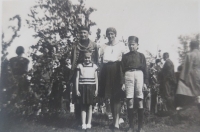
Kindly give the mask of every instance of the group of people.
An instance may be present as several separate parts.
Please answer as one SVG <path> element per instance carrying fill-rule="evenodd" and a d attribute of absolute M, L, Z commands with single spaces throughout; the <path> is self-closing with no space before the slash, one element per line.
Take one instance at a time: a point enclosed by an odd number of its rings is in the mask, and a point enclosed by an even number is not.
<path fill-rule="evenodd" d="M 73 100 L 75 104 L 75 113 L 77 120 L 81 119 L 82 125 L 82 129 L 91 129 L 92 109 L 92 105 L 96 99 L 94 97 L 98 96 L 106 99 L 110 99 L 110 105 L 113 118 L 113 123 L 110 127 L 115 131 L 119 131 L 119 117 L 121 105 L 121 98 L 127 98 L 127 102 L 129 123 L 129 132 L 134 131 L 133 114 L 134 98 L 136 98 L 136 102 L 138 107 L 138 131 L 143 132 L 143 89 L 146 89 L 148 84 L 147 66 L 145 56 L 137 51 L 139 45 L 139 41 L 138 37 L 134 36 L 129 36 L 128 41 L 128 46 L 130 51 L 128 51 L 124 43 L 117 41 L 116 38 L 117 32 L 115 28 L 111 27 L 106 29 L 106 37 L 108 38 L 108 42 L 101 45 L 100 52 L 98 54 L 98 49 L 95 43 L 92 42 L 88 37 L 89 33 L 89 29 L 86 27 L 81 27 L 80 32 L 80 41 L 73 46 L 72 51 L 72 57 L 71 61 L 72 65 L 71 81 L 73 82 L 74 86 L 73 90 L 74 96 Z M 98 69 L 99 61 L 100 60 L 102 65 Z"/>
<path fill-rule="evenodd" d="M 138 52 L 139 41 L 138 37 L 134 36 L 128 36 L 128 43 L 129 51 L 127 51 L 125 44 L 115 40 L 117 32 L 115 28 L 111 27 L 106 29 L 106 35 L 108 42 L 101 45 L 100 52 L 99 54 L 98 52 L 96 44 L 91 42 L 88 38 L 89 30 L 86 28 L 81 28 L 80 35 L 80 41 L 76 44 L 72 50 L 72 68 L 73 74 L 70 75 L 74 76 L 71 82 L 74 82 L 74 90 L 75 100 L 79 100 L 75 104 L 75 114 L 78 119 L 82 118 L 82 129 L 91 129 L 92 109 L 93 99 L 97 96 L 102 97 L 106 99 L 110 99 L 110 105 L 113 118 L 113 125 L 110 127 L 115 131 L 119 131 L 119 116 L 121 105 L 119 100 L 126 97 L 128 120 L 129 118 L 129 127 L 127 131 L 134 131 L 133 116 L 133 107 L 137 105 L 138 113 L 138 131 L 140 132 L 144 131 L 143 128 L 143 102 L 144 96 L 143 91 L 147 88 L 149 81 L 147 66 L 146 60 L 144 54 Z M 169 112 L 175 110 L 175 104 L 174 99 L 176 94 L 182 94 L 186 90 L 181 91 L 182 89 L 182 85 L 177 85 L 177 79 L 174 72 L 174 66 L 172 62 L 169 58 L 169 54 L 164 52 L 163 56 L 163 60 L 166 61 L 162 67 L 159 66 L 160 60 L 156 62 L 158 70 L 161 72 L 158 74 L 160 83 L 159 88 L 159 92 Z M 192 41 L 190 44 L 191 49 L 191 53 L 187 53 L 191 56 L 190 54 L 193 53 L 193 58 L 188 57 L 184 64 L 183 68 L 184 67 L 188 67 L 188 63 L 192 63 L 190 71 L 187 70 L 187 68 L 181 72 L 179 84 L 181 83 L 183 79 L 187 80 L 188 84 L 183 83 L 188 86 L 187 88 L 191 89 L 189 96 L 197 96 L 197 92 L 200 90 L 199 85 L 199 67 L 200 63 L 198 63 L 200 58 L 199 53 L 199 41 Z M 100 57 L 101 62 L 102 66 L 98 68 L 99 61 L 98 63 L 99 57 Z M 189 81 L 181 76 L 190 76 Z M 195 75 L 195 81 L 192 81 L 192 76 L 194 80 Z M 86 123 L 86 121 L 86 114 L 88 119 Z M 183 73 L 187 71 L 191 73 L 185 73 Z M 191 70 L 197 70 L 195 72 Z M 81 109 L 81 112 L 78 110 Z"/>
<path fill-rule="evenodd" d="M 129 123 L 128 132 L 134 132 L 134 122 L 133 120 L 134 106 L 137 106 L 138 112 L 138 132 L 143 132 L 143 103 L 144 95 L 143 91 L 149 86 L 149 78 L 146 59 L 143 53 L 138 52 L 139 38 L 135 36 L 128 36 L 128 51 L 125 44 L 116 40 L 117 32 L 115 28 L 111 27 L 107 28 L 106 35 L 108 42 L 101 45 L 100 52 L 97 45 L 89 39 L 89 28 L 83 25 L 80 29 L 80 37 L 78 42 L 74 43 L 71 53 L 71 68 L 67 82 L 73 84 L 72 93 L 73 94 L 72 101 L 75 105 L 75 115 L 77 122 L 81 123 L 83 131 L 92 127 L 91 123 L 92 117 L 92 106 L 96 100 L 97 95 L 99 98 L 110 99 L 110 105 L 113 118 L 113 124 L 109 127 L 114 131 L 119 131 L 119 120 L 121 104 L 121 99 L 126 98 L 128 119 Z M 156 60 L 156 65 L 161 74 L 157 74 L 160 78 L 160 84 L 159 88 L 160 94 L 165 101 L 167 108 L 173 110 L 174 106 L 174 97 L 175 93 L 190 96 L 197 97 L 198 107 L 200 110 L 200 60 L 199 41 L 192 41 L 190 44 L 191 52 L 186 55 L 186 59 L 183 65 L 183 69 L 180 75 L 177 92 L 176 91 L 176 78 L 174 72 L 174 66 L 172 62 L 169 58 L 169 54 L 164 52 L 163 57 L 166 63 L 161 67 L 159 66 L 160 60 Z M 23 47 L 19 47 L 17 50 L 18 57 L 14 58 L 14 60 L 10 60 L 12 67 L 20 66 L 15 60 L 21 59 L 28 66 L 29 61 L 21 57 L 21 55 L 24 51 Z M 27 71 L 27 67 L 24 68 L 23 74 Z"/>

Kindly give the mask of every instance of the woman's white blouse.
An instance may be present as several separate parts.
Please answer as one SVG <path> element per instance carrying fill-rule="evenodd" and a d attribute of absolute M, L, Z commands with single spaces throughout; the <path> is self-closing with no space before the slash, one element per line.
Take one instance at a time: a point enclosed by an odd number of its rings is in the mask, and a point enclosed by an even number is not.
<path fill-rule="evenodd" d="M 127 45 L 126 47 L 125 44 L 121 42 L 119 42 L 114 45 L 108 45 L 107 43 L 102 45 L 101 48 L 100 53 L 100 57 L 103 57 L 103 63 L 113 62 L 117 61 L 121 61 L 122 57 L 122 55 L 128 52 L 127 48 L 128 49 Z"/>

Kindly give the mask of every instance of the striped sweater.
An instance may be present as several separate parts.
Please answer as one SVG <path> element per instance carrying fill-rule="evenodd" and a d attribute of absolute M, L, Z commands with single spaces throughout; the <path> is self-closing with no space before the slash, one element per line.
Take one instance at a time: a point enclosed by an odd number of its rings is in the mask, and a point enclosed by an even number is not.
<path fill-rule="evenodd" d="M 96 65 L 92 63 L 91 63 L 87 65 L 83 64 L 78 64 L 77 69 L 79 72 L 79 84 L 96 84 L 95 77 L 95 73 L 98 68 L 97 65 Z"/>

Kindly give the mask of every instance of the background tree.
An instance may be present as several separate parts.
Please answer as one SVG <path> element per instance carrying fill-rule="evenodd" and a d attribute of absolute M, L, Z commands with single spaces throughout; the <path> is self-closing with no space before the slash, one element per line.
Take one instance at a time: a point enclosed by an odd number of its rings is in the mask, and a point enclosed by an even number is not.
<path fill-rule="evenodd" d="M 178 48 L 179 58 L 179 62 L 181 65 L 184 61 L 186 53 L 190 50 L 189 45 L 189 44 L 192 39 L 200 41 L 200 34 L 195 34 L 191 35 L 190 36 L 188 35 L 182 36 L 182 35 L 178 37 L 178 38 L 180 42 L 180 46 Z"/>
<path fill-rule="evenodd" d="M 81 25 L 85 25 L 90 27 L 96 24 L 89 19 L 90 14 L 96 9 L 92 8 L 85 8 L 84 0 L 79 0 L 79 4 L 74 4 L 69 0 L 39 0 L 36 5 L 31 8 L 29 16 L 31 18 L 28 20 L 26 20 L 29 27 L 34 29 L 36 33 L 34 36 L 36 38 L 40 38 L 37 44 L 31 46 L 32 50 L 30 56 L 32 57 L 33 65 L 33 69 L 29 72 L 31 88 L 37 98 L 40 102 L 39 110 L 42 110 L 42 112 L 48 111 L 49 97 L 51 93 L 52 88 L 54 81 L 59 80 L 63 87 L 67 84 L 67 80 L 63 80 L 63 74 L 60 69 L 65 65 L 61 65 L 63 59 L 70 57 L 71 45 L 72 47 L 73 43 L 78 41 L 79 36 L 78 32 Z M 100 37 L 100 30 L 98 28 L 96 42 Z M 56 73 L 57 76 L 54 76 L 56 71 L 60 73 Z"/>
<path fill-rule="evenodd" d="M 19 30 L 20 32 L 21 26 L 21 17 L 18 15 L 16 15 L 12 18 L 10 18 L 10 21 L 14 21 L 16 18 L 18 22 L 17 21 L 17 26 L 10 26 L 7 28 L 11 28 L 13 30 L 13 34 L 8 42 L 7 43 L 4 39 L 5 35 L 6 34 L 2 33 L 2 54 L 1 52 L 2 55 L 1 60 L 2 62 L 7 59 L 6 57 L 8 54 L 7 48 L 10 46 L 16 37 L 19 37 L 18 32 Z"/>
<path fill-rule="evenodd" d="M 8 61 L 7 57 L 8 53 L 7 49 L 13 42 L 16 37 L 19 37 L 18 31 L 19 32 L 21 28 L 21 17 L 18 15 L 16 15 L 8 20 L 12 21 L 17 20 L 17 24 L 16 26 L 12 25 L 7 28 L 12 28 L 13 33 L 11 37 L 7 42 L 5 39 L 5 35 L 3 31 L 2 36 L 2 43 L 1 60 L 0 83 L 0 88 L 1 93 L 0 97 L 1 103 L 3 103 L 5 107 L 10 100 L 12 92 L 11 92 L 14 85 L 16 85 L 17 82 L 14 83 L 12 73 L 11 74 L 8 70 Z"/>

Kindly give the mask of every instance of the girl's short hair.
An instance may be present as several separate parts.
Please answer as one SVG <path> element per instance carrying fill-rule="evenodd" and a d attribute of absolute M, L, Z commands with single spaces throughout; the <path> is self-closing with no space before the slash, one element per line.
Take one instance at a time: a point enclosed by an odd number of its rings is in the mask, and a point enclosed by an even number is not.
<path fill-rule="evenodd" d="M 84 53 L 84 57 L 91 57 L 92 54 L 93 53 L 88 51 Z"/>

